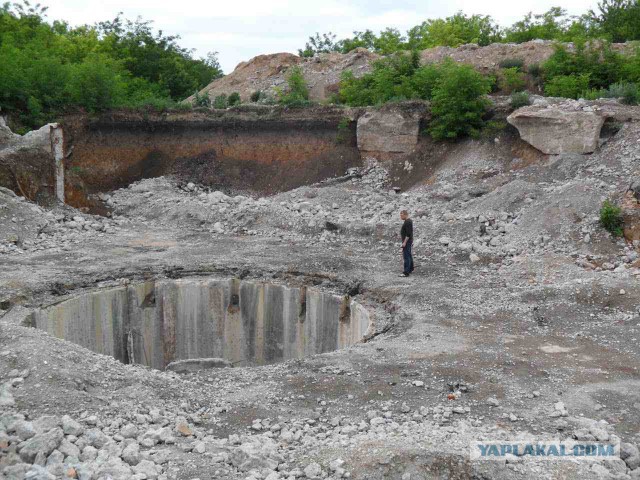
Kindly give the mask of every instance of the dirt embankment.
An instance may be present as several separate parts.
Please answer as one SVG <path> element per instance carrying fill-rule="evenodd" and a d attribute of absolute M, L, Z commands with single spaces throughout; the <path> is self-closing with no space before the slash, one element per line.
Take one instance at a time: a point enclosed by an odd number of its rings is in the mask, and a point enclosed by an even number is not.
<path fill-rule="evenodd" d="M 312 58 L 302 58 L 289 53 L 279 53 L 257 56 L 238 65 L 232 73 L 215 80 L 202 90 L 201 94 L 207 93 L 212 99 L 221 94 L 239 93 L 243 101 L 248 101 L 252 93 L 260 91 L 270 95 L 276 94 L 279 89 L 286 90 L 287 71 L 293 66 L 299 66 L 309 86 L 311 100 L 320 101 L 326 100 L 338 91 L 340 78 L 344 71 L 350 70 L 357 78 L 369 72 L 373 62 L 382 57 L 363 48 L 358 48 L 346 54 L 334 53 L 321 54 Z M 541 64 L 553 54 L 557 41 L 534 40 L 520 44 L 497 43 L 482 47 L 475 44 L 469 44 L 456 47 L 439 47 L 423 50 L 420 54 L 422 64 L 439 62 L 449 57 L 457 62 L 469 64 L 483 73 L 492 73 L 499 69 L 502 62 L 509 60 L 521 60 L 526 67 L 535 64 Z M 627 51 L 631 49 L 630 44 L 612 44 L 615 51 Z M 574 48 L 572 42 L 564 45 L 570 50 Z"/>
<path fill-rule="evenodd" d="M 51 125 L 45 125 L 40 129 L 21 136 L 13 133 L 6 124 L 4 118 L 0 116 L 0 187 L 4 187 L 30 200 L 43 204 L 51 204 L 55 198 L 55 177 L 51 138 Z"/>
<path fill-rule="evenodd" d="M 67 118 L 64 123 L 66 162 L 66 202 L 74 206 L 85 206 L 87 194 L 111 190 L 125 186 L 139 179 L 169 174 L 223 189 L 249 189 L 265 193 L 281 191 L 342 174 L 349 168 L 361 164 L 356 142 L 356 124 L 348 118 L 352 111 L 328 107 L 300 110 L 288 110 L 277 107 L 252 107 L 225 111 L 177 113 L 165 115 L 115 112 L 93 119 L 81 116 Z"/>

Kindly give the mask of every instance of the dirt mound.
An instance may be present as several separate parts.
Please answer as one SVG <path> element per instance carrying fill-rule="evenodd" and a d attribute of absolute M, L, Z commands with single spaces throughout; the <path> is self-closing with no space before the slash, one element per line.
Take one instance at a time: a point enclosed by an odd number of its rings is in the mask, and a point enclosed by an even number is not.
<path fill-rule="evenodd" d="M 458 62 L 470 64 L 477 69 L 486 73 L 493 71 L 500 67 L 500 63 L 506 60 L 517 59 L 522 60 L 525 66 L 543 63 L 554 51 L 555 41 L 534 40 L 520 44 L 506 43 L 497 43 L 482 47 L 475 44 L 468 44 L 455 48 L 443 46 L 425 50 L 421 54 L 421 62 L 426 63 L 439 62 L 449 57 Z"/>
<path fill-rule="evenodd" d="M 215 80 L 200 92 L 209 94 L 212 99 L 221 94 L 239 93 L 243 101 L 247 101 L 253 92 L 260 91 L 273 96 L 278 88 L 286 88 L 286 72 L 291 66 L 300 65 L 310 89 L 310 100 L 323 101 L 337 91 L 341 74 L 346 70 L 351 70 L 357 78 L 371 70 L 371 63 L 381 57 L 363 48 L 358 48 L 346 54 L 336 53 L 321 54 L 312 58 L 302 58 L 289 53 L 281 53 L 257 56 L 247 62 L 240 63 L 232 73 L 222 78 Z M 493 72 L 500 67 L 500 63 L 509 59 L 521 59 L 525 66 L 543 63 L 554 51 L 555 41 L 534 40 L 523 44 L 497 43 L 482 47 L 475 44 L 469 44 L 456 47 L 439 47 L 423 50 L 420 56 L 423 63 L 439 62 L 449 57 L 457 62 L 466 63 L 485 73 Z M 626 49 L 627 44 L 613 44 L 615 50 L 622 51 Z M 567 48 L 572 49 L 574 44 L 568 43 Z M 194 97 L 189 97 L 188 101 L 192 101 Z"/>
<path fill-rule="evenodd" d="M 268 55 L 259 55 L 246 62 L 240 63 L 231 74 L 215 80 L 199 93 L 208 93 L 211 99 L 222 94 L 228 95 L 233 92 L 238 92 L 244 102 L 249 100 L 252 93 L 260 91 L 272 96 L 276 93 L 278 88 L 285 89 L 287 72 L 290 67 L 300 65 L 310 90 L 310 99 L 315 100 L 322 100 L 328 98 L 333 92 L 337 91 L 337 85 L 344 70 L 352 70 L 357 77 L 369 71 L 371 62 L 380 57 L 366 49 L 358 48 L 347 54 L 333 53 L 323 54 L 310 59 L 305 59 L 289 53 L 280 53 Z"/>
<path fill-rule="evenodd" d="M 267 90 L 271 87 L 284 83 L 283 73 L 292 66 L 298 65 L 302 60 L 299 56 L 287 53 L 275 53 L 277 54 L 259 55 L 246 62 L 241 62 L 234 70 L 232 74 L 216 80 L 200 92 L 203 93 L 208 92 L 212 100 L 222 93 L 228 95 L 233 92 L 240 93 L 242 100 L 248 100 L 253 92 L 259 90 Z"/>

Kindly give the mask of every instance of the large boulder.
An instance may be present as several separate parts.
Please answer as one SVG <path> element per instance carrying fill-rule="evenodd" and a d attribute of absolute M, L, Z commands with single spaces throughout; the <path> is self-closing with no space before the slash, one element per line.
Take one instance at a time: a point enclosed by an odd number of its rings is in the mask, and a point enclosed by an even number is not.
<path fill-rule="evenodd" d="M 420 123 L 420 115 L 415 112 L 405 112 L 398 110 L 382 110 L 378 111 L 370 111 L 359 117 L 357 124 L 357 144 L 360 152 L 411 153 L 417 145 Z"/>
<path fill-rule="evenodd" d="M 229 451 L 229 460 L 232 465 L 242 472 L 253 470 L 262 470 L 266 469 L 273 470 L 285 459 L 277 452 L 277 446 L 273 440 L 266 438 L 263 439 L 251 438 L 248 441 L 237 447 L 233 448 Z"/>
<path fill-rule="evenodd" d="M 520 134 L 521 138 L 537 149 L 546 154 L 578 153 L 583 154 L 594 152 L 599 144 L 600 132 L 605 119 L 592 109 L 572 108 L 566 108 L 561 105 L 553 105 L 551 106 L 530 106 L 521 108 L 512 113 L 507 119 L 509 123 L 517 128 Z"/>
<path fill-rule="evenodd" d="M 45 459 L 60 444 L 64 437 L 63 431 L 59 428 L 55 428 L 45 433 L 41 433 L 34 436 L 21 445 L 21 448 L 19 452 L 20 457 L 26 462 L 32 463 L 38 454 L 42 454 Z"/>

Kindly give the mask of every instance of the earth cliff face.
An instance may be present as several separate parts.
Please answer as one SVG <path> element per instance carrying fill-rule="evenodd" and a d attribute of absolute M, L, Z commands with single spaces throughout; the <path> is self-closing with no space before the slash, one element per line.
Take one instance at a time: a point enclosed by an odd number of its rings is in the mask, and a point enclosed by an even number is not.
<path fill-rule="evenodd" d="M 7 127 L 4 117 L 0 117 L 0 186 L 14 190 L 29 199 L 41 203 L 51 203 L 55 201 L 55 163 L 53 159 L 53 149 L 51 132 L 55 125 L 46 125 L 36 131 L 29 132 L 24 136 L 16 135 Z"/>
<path fill-rule="evenodd" d="M 104 116 L 93 120 L 82 117 L 67 118 L 65 122 L 65 149 L 68 153 L 66 191 L 67 202 L 77 207 L 87 206 L 86 199 L 89 194 L 108 191 L 127 185 L 138 179 L 173 174 L 191 181 L 227 189 L 249 190 L 270 193 L 293 188 L 343 174 L 348 168 L 360 166 L 361 162 L 356 145 L 356 124 L 348 119 L 350 112 L 325 106 L 309 110 L 285 110 L 281 108 L 256 106 L 227 111 L 145 116 L 123 112 Z M 337 128 L 345 119 L 344 129 Z"/>

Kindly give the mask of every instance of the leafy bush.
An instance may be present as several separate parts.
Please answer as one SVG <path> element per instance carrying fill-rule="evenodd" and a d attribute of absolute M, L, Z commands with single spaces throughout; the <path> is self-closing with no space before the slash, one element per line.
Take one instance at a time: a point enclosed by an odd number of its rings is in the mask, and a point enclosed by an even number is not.
<path fill-rule="evenodd" d="M 553 77 L 549 82 L 545 84 L 544 90 L 546 96 L 570 98 L 577 99 L 589 90 L 589 75 L 586 74 L 574 76 L 564 75 Z"/>
<path fill-rule="evenodd" d="M 382 104 L 391 101 L 407 99 L 431 99 L 432 120 L 429 130 L 434 139 L 453 138 L 463 135 L 478 136 L 483 124 L 483 118 L 488 102 L 484 97 L 490 90 L 491 81 L 467 65 L 459 65 L 449 59 L 441 64 L 431 64 L 420 67 L 415 55 L 398 54 L 375 62 L 371 72 L 357 79 L 350 71 L 343 72 L 339 96 L 341 102 L 354 106 L 362 106 Z"/>
<path fill-rule="evenodd" d="M 520 72 L 517 67 L 512 67 L 510 68 L 505 68 L 501 70 L 498 79 L 498 85 L 501 90 L 506 93 L 518 92 L 524 89 L 525 83 L 524 74 Z"/>
<path fill-rule="evenodd" d="M 640 90 L 637 84 L 629 83 L 619 83 L 611 85 L 608 89 L 590 89 L 583 97 L 588 100 L 595 100 L 605 98 L 610 98 L 621 99 L 623 103 L 630 105 L 636 105 L 640 100 Z"/>
<path fill-rule="evenodd" d="M 519 71 L 522 71 L 524 66 L 524 60 L 521 58 L 507 58 L 499 63 L 499 67 L 505 69 L 515 68 Z"/>
<path fill-rule="evenodd" d="M 257 90 L 253 92 L 252 92 L 250 96 L 250 101 L 255 103 L 258 102 L 266 97 L 266 95 L 261 90 Z"/>
<path fill-rule="evenodd" d="M 194 95 L 194 106 L 199 107 L 205 107 L 207 108 L 211 106 L 211 100 L 209 95 L 207 91 L 201 95 L 197 90 Z"/>
<path fill-rule="evenodd" d="M 309 94 L 308 87 L 303 75 L 302 70 L 298 65 L 291 68 L 291 69 L 287 78 L 288 90 L 286 93 L 279 93 L 278 103 L 289 106 L 302 106 L 308 104 L 309 100 Z"/>
<path fill-rule="evenodd" d="M 536 79 L 541 77 L 543 73 L 543 69 L 542 68 L 538 63 L 533 63 L 535 64 L 530 64 L 527 68 L 527 72 L 532 78 Z"/>
<path fill-rule="evenodd" d="M 439 65 L 431 64 L 420 67 L 418 54 L 414 51 L 410 55 L 404 54 L 398 54 L 373 62 L 372 71 L 356 79 L 352 72 L 346 70 L 342 75 L 338 97 L 341 102 L 353 106 L 379 105 L 391 101 L 411 99 L 430 99 L 434 88 L 441 73 Z"/>
<path fill-rule="evenodd" d="M 432 100 L 431 109 L 432 119 L 428 130 L 434 139 L 450 139 L 465 135 L 477 138 L 483 125 L 483 117 L 488 106 L 488 101 L 484 96 L 489 93 L 489 81 L 470 66 L 449 61 L 442 64 L 442 72 L 432 93 Z"/>
<path fill-rule="evenodd" d="M 226 109 L 228 105 L 228 98 L 226 94 L 220 94 L 214 98 L 213 105 L 214 109 Z"/>
<path fill-rule="evenodd" d="M 620 207 L 617 206 L 608 200 L 605 200 L 599 212 L 601 225 L 614 236 L 623 236 L 623 225 L 624 223 Z"/>
<path fill-rule="evenodd" d="M 599 44 L 591 43 L 577 42 L 575 52 L 570 52 L 563 46 L 557 46 L 554 52 L 544 65 L 545 81 L 549 82 L 558 76 L 588 76 L 588 88 L 606 88 L 610 85 L 621 80 L 625 58 L 613 51 L 610 44 L 604 43 Z"/>
<path fill-rule="evenodd" d="M 513 92 L 510 97 L 510 101 L 511 105 L 514 110 L 522 107 L 530 105 L 530 98 L 528 92 Z"/>
<path fill-rule="evenodd" d="M 493 140 L 501 134 L 508 125 L 507 120 L 490 120 L 483 123 L 480 133 L 480 138 L 486 139 Z"/>
<path fill-rule="evenodd" d="M 609 88 L 607 92 L 609 98 L 621 98 L 623 103 L 630 105 L 637 105 L 640 101 L 640 90 L 638 84 L 632 83 L 626 83 L 622 82 L 620 83 L 612 84 Z"/>
<path fill-rule="evenodd" d="M 174 105 L 173 109 L 181 111 L 188 111 L 193 109 L 193 105 L 191 103 L 184 101 L 180 102 L 176 102 L 175 107 Z"/>
<path fill-rule="evenodd" d="M 240 104 L 241 102 L 240 94 L 237 92 L 233 92 L 229 95 L 228 100 L 228 106 L 232 106 Z"/>
<path fill-rule="evenodd" d="M 608 89 L 590 89 L 586 91 L 580 96 L 586 100 L 596 100 L 606 98 L 610 98 L 608 95 Z"/>
<path fill-rule="evenodd" d="M 630 82 L 636 83 L 640 83 L 640 47 L 637 47 L 632 55 L 627 56 L 626 61 L 623 65 L 621 75 L 623 80 Z"/>
<path fill-rule="evenodd" d="M 117 62 L 99 55 L 95 55 L 87 58 L 82 64 L 73 65 L 70 71 L 70 77 L 66 84 L 66 93 L 73 104 L 81 106 L 90 112 L 103 111 L 123 103 L 125 92 L 124 81 L 117 67 Z"/>

